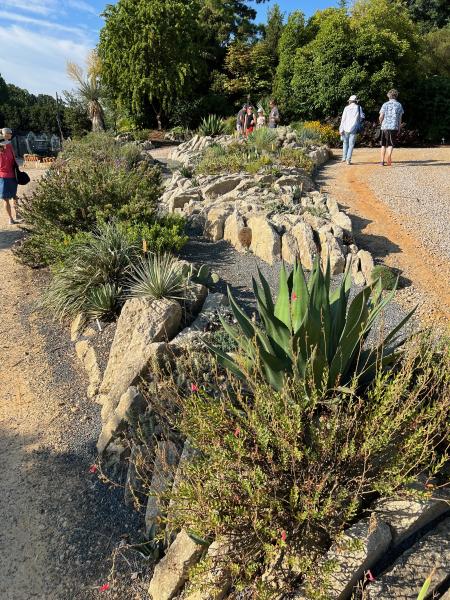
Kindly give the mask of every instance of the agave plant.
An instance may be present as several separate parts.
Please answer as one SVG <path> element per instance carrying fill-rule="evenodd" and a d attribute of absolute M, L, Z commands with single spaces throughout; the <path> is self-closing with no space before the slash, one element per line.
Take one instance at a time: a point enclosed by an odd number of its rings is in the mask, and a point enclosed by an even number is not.
<path fill-rule="evenodd" d="M 199 134 L 203 136 L 217 136 L 223 134 L 225 127 L 223 120 L 219 116 L 211 114 L 203 119 L 198 129 Z"/>
<path fill-rule="evenodd" d="M 249 148 L 260 154 L 264 152 L 272 152 L 275 150 L 277 139 L 277 135 L 276 130 L 271 129 L 266 127 L 254 130 L 248 137 L 247 142 Z"/>
<path fill-rule="evenodd" d="M 186 294 L 186 278 L 178 261 L 171 255 L 167 253 L 161 254 L 150 254 L 147 258 L 141 259 L 139 263 L 135 266 L 130 281 L 130 293 L 131 297 L 158 299 L 164 298 L 180 300 L 185 298 Z"/>
<path fill-rule="evenodd" d="M 388 334 L 383 343 L 371 349 L 365 349 L 364 344 L 378 316 L 392 298 L 395 290 L 383 298 L 381 282 L 377 282 L 366 287 L 349 303 L 351 281 L 350 270 L 346 273 L 339 287 L 331 292 L 330 265 L 323 271 L 317 258 L 307 284 L 301 264 L 297 263 L 288 277 L 284 265 L 281 270 L 278 297 L 274 303 L 268 283 L 259 271 L 260 284 L 253 279 L 253 287 L 260 318 L 260 325 L 249 319 L 236 302 L 229 289 L 228 295 L 237 326 L 231 326 L 222 318 L 223 328 L 236 340 L 241 351 L 240 356 L 226 354 L 214 348 L 210 348 L 216 355 L 220 363 L 240 378 L 245 379 L 258 364 L 268 383 L 277 390 L 281 390 L 287 378 L 295 378 L 304 382 L 307 390 L 315 389 L 324 394 L 338 386 L 343 389 L 356 378 L 359 383 L 368 383 L 375 375 L 378 368 L 394 362 L 398 356 L 398 349 L 402 342 L 399 332 L 412 315 L 414 309 Z"/>

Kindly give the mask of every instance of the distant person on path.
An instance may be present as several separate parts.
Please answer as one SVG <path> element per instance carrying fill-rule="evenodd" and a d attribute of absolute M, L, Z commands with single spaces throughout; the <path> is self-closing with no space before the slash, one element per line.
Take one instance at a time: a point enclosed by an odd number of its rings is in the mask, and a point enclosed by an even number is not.
<path fill-rule="evenodd" d="M 280 120 L 280 115 L 278 107 L 275 100 L 271 99 L 269 104 L 270 108 L 269 123 L 269 128 L 277 128 L 279 124 Z"/>
<path fill-rule="evenodd" d="M 392 166 L 392 154 L 397 135 L 400 130 L 402 119 L 404 112 L 402 105 L 398 100 L 398 91 L 392 88 L 387 94 L 389 100 L 382 105 L 380 112 L 379 120 L 381 125 L 381 165 L 385 167 L 385 159 L 388 166 Z"/>
<path fill-rule="evenodd" d="M 264 110 L 261 108 L 259 109 L 258 110 L 258 115 L 257 119 L 256 128 L 258 129 L 262 128 L 266 126 L 266 118 L 264 114 Z"/>
<path fill-rule="evenodd" d="M 348 100 L 348 104 L 344 109 L 341 120 L 339 131 L 343 145 L 343 149 L 342 162 L 346 162 L 350 166 L 357 134 L 359 131 L 365 116 L 361 106 L 358 103 L 357 95 L 351 95 Z"/>
<path fill-rule="evenodd" d="M 245 122 L 245 117 L 247 113 L 247 109 L 248 105 L 244 104 L 240 111 L 238 113 L 237 117 L 236 128 L 238 136 L 243 134 L 244 130 Z"/>
<path fill-rule="evenodd" d="M 247 108 L 246 117 L 245 115 L 244 132 L 246 137 L 251 133 L 252 133 L 256 125 L 256 119 L 253 111 L 253 107 L 249 105 Z"/>
<path fill-rule="evenodd" d="M 15 171 L 16 161 L 12 145 L 9 139 L 4 139 L 0 144 L 0 197 L 4 202 L 10 225 L 18 223 L 16 212 L 15 199 L 17 195 L 17 183 Z M 4 128 L 2 132 L 5 137 L 12 136 L 11 130 Z M 13 216 L 12 209 L 14 209 L 15 219 Z"/>

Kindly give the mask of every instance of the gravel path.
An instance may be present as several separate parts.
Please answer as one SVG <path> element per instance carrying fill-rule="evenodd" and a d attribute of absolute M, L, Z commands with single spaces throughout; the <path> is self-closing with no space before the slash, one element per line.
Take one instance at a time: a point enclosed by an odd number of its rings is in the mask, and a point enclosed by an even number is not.
<path fill-rule="evenodd" d="M 334 160 L 323 167 L 318 177 L 319 185 L 345 207 L 352 219 L 356 243 L 361 247 L 370 250 L 378 261 L 401 270 L 406 287 L 398 292 L 398 299 L 407 309 L 419 303 L 419 314 L 424 322 L 448 322 L 450 318 L 450 179 L 450 147 L 421 149 L 395 149 L 394 154 L 394 163 L 392 167 L 382 167 L 377 163 L 380 151 L 372 149 L 356 149 L 353 163 L 350 167 Z"/>
<path fill-rule="evenodd" d="M 87 383 L 75 359 L 75 354 L 67 328 L 54 323 L 36 305 L 48 276 L 43 272 L 35 272 L 20 266 L 12 255 L 11 246 L 22 234 L 18 228 L 6 225 L 5 212 L 0 214 L 0 310 L 3 318 L 0 327 L 0 451 L 2 458 L 2 471 L 0 479 L 0 600 L 87 600 L 104 597 L 99 591 L 102 585 L 109 582 L 112 588 L 107 597 L 125 600 L 148 598 L 139 579 L 129 580 L 133 571 L 148 575 L 148 566 L 132 559 L 121 572 L 122 559 L 118 561 L 117 578 L 111 578 L 111 553 L 118 544 L 134 538 L 141 522 L 138 514 L 123 504 L 123 489 L 106 486 L 90 468 L 96 458 L 95 444 L 100 425 L 100 407 L 85 397 Z"/>

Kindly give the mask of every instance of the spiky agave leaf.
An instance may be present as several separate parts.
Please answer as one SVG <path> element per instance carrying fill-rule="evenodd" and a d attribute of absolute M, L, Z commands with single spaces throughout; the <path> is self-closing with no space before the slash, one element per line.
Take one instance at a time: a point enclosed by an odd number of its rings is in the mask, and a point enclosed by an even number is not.
<path fill-rule="evenodd" d="M 151 254 L 146 258 L 141 259 L 134 267 L 129 283 L 130 287 L 130 296 L 133 297 L 155 299 L 165 298 L 179 300 L 186 298 L 187 292 L 187 283 L 181 267 L 176 258 L 166 252 L 161 254 Z"/>

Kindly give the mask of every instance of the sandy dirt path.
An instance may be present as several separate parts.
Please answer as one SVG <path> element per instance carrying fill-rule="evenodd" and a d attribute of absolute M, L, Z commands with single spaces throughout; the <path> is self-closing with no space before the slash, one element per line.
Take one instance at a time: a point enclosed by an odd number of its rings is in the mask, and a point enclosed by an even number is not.
<path fill-rule="evenodd" d="M 334 160 L 321 169 L 318 180 L 319 185 L 342 205 L 352 218 L 355 240 L 358 246 L 371 251 L 377 261 L 401 270 L 403 276 L 408 285 L 397 293 L 398 300 L 408 308 L 419 302 L 419 313 L 424 322 L 436 321 L 450 322 L 450 282 L 449 227 L 447 217 L 450 213 L 450 148 L 443 147 L 422 149 L 395 149 L 393 167 L 380 167 L 379 162 L 379 149 L 356 149 L 351 167 Z"/>
<path fill-rule="evenodd" d="M 2 460 L 0 478 L 0 600 L 80 600 L 100 597 L 100 587 L 109 581 L 110 558 L 112 549 L 127 531 L 130 516 L 123 505 L 123 494 L 115 494 L 99 481 L 97 475 L 89 472 L 90 466 L 95 460 L 95 440 L 98 433 L 99 407 L 85 397 L 86 381 L 75 360 L 75 355 L 67 330 L 50 321 L 36 305 L 46 276 L 19 265 L 12 254 L 11 245 L 23 235 L 17 227 L 8 225 L 3 205 L 0 217 L 0 422 L 0 455 Z M 124 599 L 141 597 L 124 592 L 116 593 L 112 585 L 107 597 Z"/>

